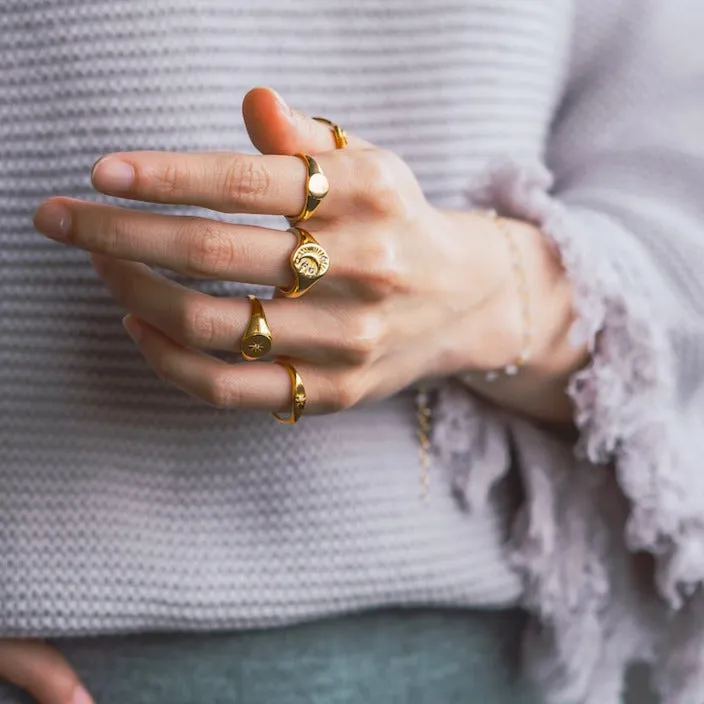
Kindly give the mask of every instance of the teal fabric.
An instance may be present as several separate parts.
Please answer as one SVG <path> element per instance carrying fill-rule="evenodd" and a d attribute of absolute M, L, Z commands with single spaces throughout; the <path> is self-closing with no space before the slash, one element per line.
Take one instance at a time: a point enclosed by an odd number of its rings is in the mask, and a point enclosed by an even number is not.
<path fill-rule="evenodd" d="M 78 670 L 98 704 L 366 704 L 377 702 L 387 704 L 540 704 L 517 678 L 518 641 L 524 618 L 519 611 L 498 613 L 451 610 L 386 610 L 271 630 L 220 634 L 172 634 L 72 639 L 55 642 Z M 1 704 L 24 704 L 30 700 L 8 690 Z"/>
<path fill-rule="evenodd" d="M 53 642 L 73 664 L 99 704 L 529 704 L 542 704 L 517 674 L 520 634 L 526 617 L 519 611 L 487 612 L 448 610 L 383 610 L 278 629 L 232 633 L 131 635 L 57 640 Z M 658 704 L 648 690 L 648 672 L 643 667 L 631 669 L 628 695 L 623 704 Z M 33 704 L 30 698 L 14 689 L 0 683 L 0 704 Z"/>

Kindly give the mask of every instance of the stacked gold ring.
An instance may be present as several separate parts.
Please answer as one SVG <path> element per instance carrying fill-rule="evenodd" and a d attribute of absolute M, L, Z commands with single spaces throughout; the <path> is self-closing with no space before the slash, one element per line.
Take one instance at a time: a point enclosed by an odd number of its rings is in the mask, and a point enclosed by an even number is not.
<path fill-rule="evenodd" d="M 329 192 L 329 183 L 327 178 L 318 163 L 312 156 L 302 153 L 297 153 L 295 156 L 301 159 L 306 167 L 307 173 L 305 186 L 304 203 L 302 209 L 298 215 L 286 217 L 290 224 L 293 225 L 300 222 L 304 222 L 313 216 Z"/>
<path fill-rule="evenodd" d="M 287 218 L 291 226 L 290 231 L 297 236 L 297 244 L 290 256 L 290 264 L 294 279 L 293 287 L 286 289 L 278 288 L 279 295 L 290 298 L 297 298 L 304 294 L 327 273 L 330 263 L 329 256 L 326 251 L 309 232 L 295 225 L 311 218 L 329 192 L 329 183 L 317 161 L 310 155 L 299 153 L 295 155 L 305 163 L 307 173 L 303 207 L 298 215 Z M 256 353 L 260 356 L 267 354 L 259 349 L 259 345 L 265 347 L 268 333 L 268 352 L 271 346 L 271 335 L 260 303 L 251 295 L 252 315 L 249 326 L 242 339 L 243 356 L 247 359 L 257 359 L 251 354 Z M 276 360 L 277 363 L 288 371 L 291 385 L 291 403 L 289 415 L 285 416 L 275 412 L 271 414 L 279 423 L 294 424 L 303 416 L 307 400 L 305 388 L 301 378 L 294 366 L 287 362 Z M 347 148 L 348 140 L 345 131 L 333 122 L 321 117 L 313 118 L 331 128 L 337 149 Z M 250 344 L 245 355 L 245 343 Z M 252 342 L 256 348 L 252 350 Z"/>
<path fill-rule="evenodd" d="M 307 400 L 306 392 L 300 376 L 294 367 L 289 363 L 277 360 L 276 363 L 288 371 L 291 383 L 291 408 L 288 416 L 283 416 L 276 412 L 272 413 L 273 417 L 279 422 L 285 424 L 293 424 L 297 422 L 303 414 Z"/>
<path fill-rule="evenodd" d="M 313 117 L 313 119 L 327 125 L 331 128 L 337 149 L 345 149 L 348 145 L 348 139 L 345 131 L 340 126 L 325 118 L 321 117 Z"/>
<path fill-rule="evenodd" d="M 289 298 L 297 298 L 303 295 L 328 272 L 330 261 L 326 251 L 307 230 L 297 227 L 293 227 L 288 230 L 298 237 L 297 244 L 290 256 L 290 265 L 294 280 L 293 286 L 288 289 L 278 288 L 280 295 Z"/>
<path fill-rule="evenodd" d="M 267 355 L 271 349 L 272 343 L 272 335 L 260 300 L 253 295 L 249 295 L 250 305 L 250 319 L 247 327 L 241 339 L 240 347 L 243 358 L 248 361 L 253 361 L 261 358 Z"/>

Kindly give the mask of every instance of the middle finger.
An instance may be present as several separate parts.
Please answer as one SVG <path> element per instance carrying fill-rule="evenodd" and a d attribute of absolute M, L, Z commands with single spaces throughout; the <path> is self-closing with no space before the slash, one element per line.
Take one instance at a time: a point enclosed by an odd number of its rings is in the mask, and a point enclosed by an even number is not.
<path fill-rule="evenodd" d="M 53 198 L 41 206 L 35 217 L 35 225 L 39 231 L 50 237 L 92 252 L 166 268 L 196 278 L 212 278 L 272 286 L 286 286 L 292 283 L 289 256 L 297 240 L 293 233 L 248 225 L 235 225 L 199 217 L 167 215 L 137 211 L 65 198 Z M 56 223 L 63 223 L 57 230 Z"/>

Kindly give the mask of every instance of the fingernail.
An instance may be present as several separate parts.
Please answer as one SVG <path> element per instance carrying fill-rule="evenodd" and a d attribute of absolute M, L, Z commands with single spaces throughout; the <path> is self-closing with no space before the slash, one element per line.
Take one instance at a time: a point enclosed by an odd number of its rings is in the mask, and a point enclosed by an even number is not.
<path fill-rule="evenodd" d="M 135 179 L 135 172 L 132 165 L 116 158 L 103 157 L 93 167 L 91 178 L 95 186 L 100 190 L 107 192 L 123 192 L 129 190 Z"/>
<path fill-rule="evenodd" d="M 136 344 L 140 342 L 143 332 L 143 328 L 135 319 L 131 314 L 127 314 L 122 320 L 122 323 L 127 332 Z"/>
<path fill-rule="evenodd" d="M 58 240 L 65 240 L 69 233 L 71 225 L 71 211 L 64 205 L 55 201 L 51 201 L 41 205 L 35 214 L 34 219 L 34 224 L 37 230 L 46 236 Z"/>
<path fill-rule="evenodd" d="M 94 704 L 92 697 L 88 693 L 81 685 L 77 685 L 75 689 L 71 700 L 71 704 Z"/>

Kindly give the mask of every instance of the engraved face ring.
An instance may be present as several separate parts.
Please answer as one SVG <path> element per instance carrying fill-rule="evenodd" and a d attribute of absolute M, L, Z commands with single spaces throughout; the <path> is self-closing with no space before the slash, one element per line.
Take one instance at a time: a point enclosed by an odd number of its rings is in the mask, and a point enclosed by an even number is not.
<path fill-rule="evenodd" d="M 307 170 L 307 174 L 305 186 L 304 204 L 300 213 L 296 216 L 289 216 L 287 219 L 291 225 L 308 220 L 317 210 L 328 193 L 329 189 L 329 182 L 318 163 L 312 156 L 301 153 L 295 155 L 303 161 Z"/>
<path fill-rule="evenodd" d="M 298 242 L 290 256 L 290 264 L 294 279 L 294 285 L 289 289 L 278 288 L 280 295 L 289 298 L 298 298 L 304 294 L 327 273 L 330 265 L 329 256 L 325 250 L 308 231 L 297 227 L 293 227 L 288 230 L 298 236 Z"/>

